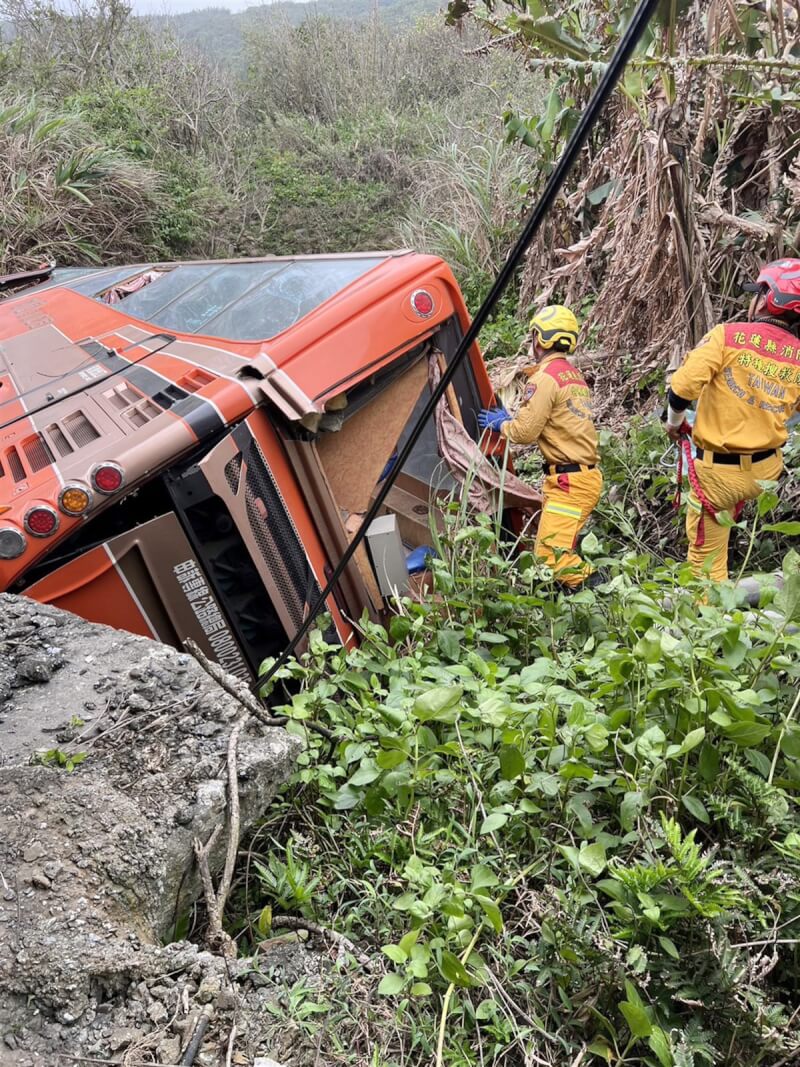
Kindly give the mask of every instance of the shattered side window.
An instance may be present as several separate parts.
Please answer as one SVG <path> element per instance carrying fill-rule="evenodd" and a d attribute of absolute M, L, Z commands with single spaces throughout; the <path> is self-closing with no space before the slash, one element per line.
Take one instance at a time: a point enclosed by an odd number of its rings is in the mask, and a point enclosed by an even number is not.
<path fill-rule="evenodd" d="M 287 329 L 336 293 L 383 261 L 385 257 L 302 260 L 280 259 L 256 262 L 185 264 L 168 269 L 135 291 L 107 302 L 135 318 L 144 320 L 158 328 L 206 335 L 240 341 L 256 341 L 270 338 Z M 68 284 L 75 291 L 95 298 L 151 269 L 146 266 L 128 267 L 97 272 Z"/>
<path fill-rule="evenodd" d="M 65 284 L 91 274 L 97 274 L 101 272 L 101 268 L 91 267 L 61 268 L 57 267 L 52 273 L 51 278 L 59 284 Z M 75 288 L 75 284 L 70 287 Z"/>
<path fill-rule="evenodd" d="M 457 483 L 449 471 L 439 449 L 435 418 L 430 418 L 426 423 L 420 436 L 403 468 L 403 472 L 430 485 L 437 491 L 449 491 L 455 488 Z M 405 427 L 397 444 L 398 451 L 404 446 L 431 396 L 430 387 L 426 384 Z"/>
<path fill-rule="evenodd" d="M 247 294 L 281 269 L 285 269 L 285 263 L 262 263 L 221 264 L 201 281 L 173 301 L 158 314 L 158 325 L 163 328 L 194 333 L 203 332 L 208 323 L 222 314 L 241 298 L 246 299 Z M 125 309 L 130 311 L 132 299 L 126 298 Z"/>
<path fill-rule="evenodd" d="M 142 272 L 145 268 L 141 266 L 127 266 L 113 269 L 91 268 L 78 268 L 80 280 L 70 281 L 62 277 L 66 287 L 87 296 L 96 297 L 102 291 L 120 283 Z M 68 273 L 67 269 L 62 271 L 64 275 Z M 58 269 L 55 274 L 62 273 Z"/>
<path fill-rule="evenodd" d="M 133 317 L 143 319 L 158 326 L 165 325 L 162 314 L 166 307 L 199 283 L 217 268 L 212 264 L 180 266 L 166 272 L 159 278 L 121 300 L 116 306 Z M 109 283 L 105 283 L 102 288 L 109 288 Z"/>
<path fill-rule="evenodd" d="M 288 328 L 339 291 L 383 261 L 383 257 L 377 258 L 301 261 L 285 264 L 270 278 L 257 288 L 248 292 L 225 311 L 204 325 L 203 332 L 215 336 L 241 341 L 252 341 L 270 338 Z"/>

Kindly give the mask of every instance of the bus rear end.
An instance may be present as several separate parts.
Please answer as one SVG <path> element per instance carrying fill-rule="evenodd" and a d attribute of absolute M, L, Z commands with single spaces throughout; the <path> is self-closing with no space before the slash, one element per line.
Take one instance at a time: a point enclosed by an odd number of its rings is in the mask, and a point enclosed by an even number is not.
<path fill-rule="evenodd" d="M 64 337 L 43 363 L 64 371 L 54 389 L 47 367 L 29 368 L 29 389 L 21 400 L 15 360 L 5 362 L 17 407 L 6 409 L 5 456 L 13 449 L 23 470 L 7 463 L 0 478 L 0 501 L 10 501 L 0 519 L 0 554 L 6 528 L 13 557 L 0 560 L 5 587 L 91 619 L 181 647 L 188 638 L 233 674 L 250 679 L 264 658 L 279 652 L 306 617 L 372 499 L 388 464 L 430 395 L 430 362 L 451 359 L 467 323 L 466 310 L 448 268 L 437 258 L 407 255 L 344 259 L 343 277 L 356 277 L 270 338 L 243 336 L 260 329 L 252 297 L 238 317 L 228 316 L 225 339 L 203 332 L 204 285 L 235 275 L 237 264 L 202 264 L 179 285 L 178 265 L 130 269 L 114 286 L 132 291 L 107 304 L 108 276 L 80 280 L 82 305 L 76 307 L 74 287 L 60 303 L 57 287 L 0 304 L 0 325 L 38 316 Z M 430 422 L 389 494 L 386 509 L 405 553 L 430 542 L 429 509 L 457 486 L 439 454 L 435 425 Z M 369 551 L 361 546 L 327 606 L 333 633 L 345 644 L 355 639 L 355 624 L 365 610 L 377 619 L 388 603 Z M 476 438 L 476 412 L 491 394 L 484 367 L 476 348 L 458 370 L 447 400 L 451 411 Z M 65 422 L 76 399 L 97 437 L 78 449 Z M 66 516 L 61 505 L 66 484 L 85 488 L 92 501 L 85 514 Z M 27 518 L 37 503 L 57 515 L 57 529 L 38 537 Z M 107 495 L 97 483 L 98 461 L 122 472 L 124 484 Z M 316 275 L 313 259 L 269 262 L 273 282 L 299 263 L 306 278 Z M 149 322 L 134 317 L 144 313 L 137 280 L 145 269 L 156 276 L 147 293 Z M 32 471 L 23 439 L 38 442 L 40 471 Z M 15 557 L 18 534 L 37 550 L 28 559 Z M 155 306 L 162 277 L 170 278 L 163 308 Z M 194 319 L 174 315 L 191 297 Z M 324 259 L 326 275 L 337 275 L 337 257 Z M 26 347 L 19 332 L 10 347 Z M 286 314 L 303 312 L 301 299 Z M 177 328 L 197 324 L 192 335 Z"/>

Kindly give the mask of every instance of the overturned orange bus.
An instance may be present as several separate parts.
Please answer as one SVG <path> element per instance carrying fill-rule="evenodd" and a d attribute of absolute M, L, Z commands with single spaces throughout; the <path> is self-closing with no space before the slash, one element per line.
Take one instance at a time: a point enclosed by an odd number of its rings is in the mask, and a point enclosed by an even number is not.
<path fill-rule="evenodd" d="M 0 588 L 65 608 L 84 617 L 180 646 L 188 637 L 234 674 L 251 678 L 263 658 L 280 651 L 305 617 L 346 546 L 399 445 L 429 396 L 431 362 L 450 359 L 469 321 L 453 274 L 440 258 L 406 252 L 173 263 L 50 272 L 46 280 L 0 302 Z M 429 542 L 428 511 L 433 495 L 453 484 L 431 422 L 387 498 L 387 515 L 406 552 Z M 360 548 L 327 606 L 339 639 L 346 642 L 365 607 L 376 617 L 384 609 L 386 592 L 368 550 Z M 492 396 L 481 354 L 475 346 L 459 369 L 446 397 L 450 414 L 474 440 L 478 437 L 476 413 Z"/>

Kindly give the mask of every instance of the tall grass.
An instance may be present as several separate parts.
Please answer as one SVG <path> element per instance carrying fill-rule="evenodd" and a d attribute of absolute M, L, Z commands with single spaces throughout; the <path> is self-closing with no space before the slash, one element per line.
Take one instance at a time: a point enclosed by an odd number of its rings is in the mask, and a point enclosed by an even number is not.
<path fill-rule="evenodd" d="M 86 124 L 74 115 L 53 112 L 35 102 L 19 99 L 0 110 L 0 265 L 33 266 L 50 256 L 64 263 L 77 262 L 123 261 L 143 257 L 153 248 L 155 219 L 162 205 L 156 175 L 151 169 L 99 144 Z"/>
<path fill-rule="evenodd" d="M 425 248 L 442 256 L 455 268 L 468 284 L 490 278 L 501 268 L 518 226 L 523 192 L 530 177 L 530 164 L 517 150 L 498 141 L 494 135 L 476 132 L 470 142 L 442 140 L 435 145 L 428 158 L 416 166 L 413 204 L 400 230 L 408 245 Z"/>
<path fill-rule="evenodd" d="M 463 277 L 489 270 L 500 253 L 514 179 L 506 179 L 507 152 L 496 144 L 502 133 L 499 116 L 506 102 L 530 102 L 537 86 L 517 57 L 498 52 L 467 56 L 484 38 L 472 28 L 460 36 L 435 18 L 399 32 L 374 19 L 361 24 L 316 17 L 310 5 L 308 19 L 298 28 L 276 18 L 252 19 L 246 43 L 247 74 L 223 68 L 178 39 L 168 25 L 134 18 L 121 0 L 0 0 L 12 37 L 0 46 L 0 110 L 9 108 L 10 124 L 2 133 L 2 270 L 22 267 L 48 253 L 64 264 L 125 258 L 278 254 L 348 251 L 409 243 L 450 256 Z M 31 141 L 19 113 L 19 98 L 36 97 L 34 127 L 59 119 L 46 138 Z M 480 131 L 470 177 L 472 189 L 457 193 L 457 170 L 470 154 L 471 128 Z M 494 172 L 485 193 L 481 193 L 481 166 Z M 424 202 L 427 225 L 422 225 L 417 205 Z M 500 214 L 489 201 L 500 195 Z"/>

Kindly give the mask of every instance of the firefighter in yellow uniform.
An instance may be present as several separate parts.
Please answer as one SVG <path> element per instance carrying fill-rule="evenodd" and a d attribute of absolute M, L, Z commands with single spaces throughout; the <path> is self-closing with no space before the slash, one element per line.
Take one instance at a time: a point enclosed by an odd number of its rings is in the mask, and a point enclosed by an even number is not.
<path fill-rule="evenodd" d="M 579 330 L 577 319 L 569 309 L 560 305 L 551 305 L 538 312 L 531 321 L 531 354 L 538 362 L 527 369 L 528 381 L 522 405 L 514 418 L 503 408 L 484 409 L 479 416 L 479 427 L 496 431 L 514 444 L 538 444 L 546 463 L 546 476 L 542 485 L 543 505 L 533 554 L 552 567 L 559 582 L 572 589 L 597 583 L 599 578 L 575 551 L 578 536 L 599 501 L 603 480 L 598 465 L 598 437 L 592 418 L 591 393 L 582 375 L 566 357 L 575 351 Z"/>
<path fill-rule="evenodd" d="M 800 259 L 784 259 L 765 265 L 754 284 L 744 287 L 754 293 L 747 320 L 715 326 L 672 376 L 668 396 L 667 431 L 673 441 L 690 432 L 697 447 L 695 473 L 701 492 L 691 489 L 687 513 L 688 559 L 696 575 L 707 571 L 713 581 L 725 581 L 728 576 L 729 523 L 718 521 L 721 512 L 735 518 L 745 501 L 757 498 L 763 490 L 759 482 L 776 480 L 783 469 L 781 450 L 787 439 L 787 423 L 800 401 Z M 698 401 L 693 430 L 685 420 L 685 411 L 692 401 Z"/>

